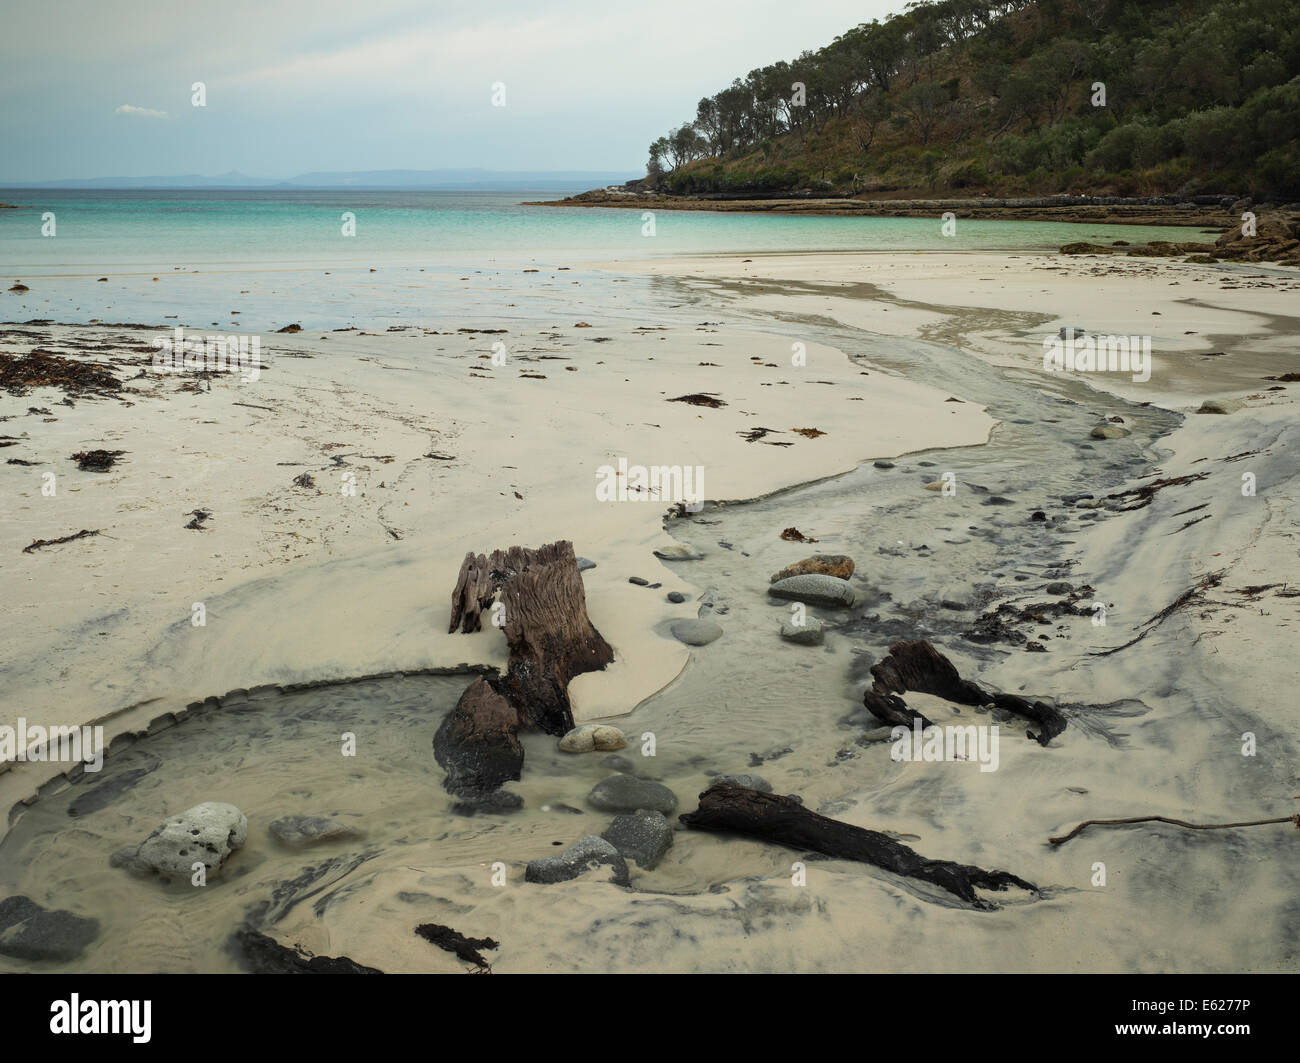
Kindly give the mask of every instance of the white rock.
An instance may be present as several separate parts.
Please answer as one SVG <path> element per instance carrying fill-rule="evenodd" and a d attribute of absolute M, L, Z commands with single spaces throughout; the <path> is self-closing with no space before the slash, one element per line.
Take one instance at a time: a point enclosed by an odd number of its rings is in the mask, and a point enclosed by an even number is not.
<path fill-rule="evenodd" d="M 606 725 L 588 724 L 574 728 L 560 739 L 559 748 L 562 752 L 583 753 L 596 750 L 609 751 L 626 748 L 627 742 L 624 733 L 616 727 Z"/>
<path fill-rule="evenodd" d="M 164 874 L 191 877 L 193 863 L 203 863 L 210 874 L 218 871 L 232 852 L 242 847 L 246 841 L 248 830 L 248 819 L 236 806 L 222 802 L 205 802 L 169 818 L 141 844 L 134 855 L 137 862 Z"/>

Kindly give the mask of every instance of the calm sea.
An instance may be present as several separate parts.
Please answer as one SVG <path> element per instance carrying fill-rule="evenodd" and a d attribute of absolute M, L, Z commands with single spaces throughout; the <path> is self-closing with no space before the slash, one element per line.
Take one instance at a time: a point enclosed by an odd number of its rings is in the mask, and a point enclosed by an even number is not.
<path fill-rule="evenodd" d="M 1067 242 L 1196 238 L 1185 228 L 962 220 L 954 237 L 942 236 L 940 219 L 848 218 L 657 211 L 651 236 L 641 210 L 523 207 L 524 200 L 558 199 L 567 192 L 522 189 L 484 192 L 255 190 L 97 191 L 0 189 L 0 201 L 20 208 L 0 210 L 0 279 L 22 280 L 32 291 L 5 295 L 3 319 L 46 317 L 61 321 L 124 320 L 210 326 L 240 309 L 245 327 L 266 328 L 305 316 L 318 328 L 438 319 L 454 306 L 480 303 L 485 285 L 466 285 L 465 277 L 498 277 L 492 298 L 501 305 L 527 268 L 551 270 L 574 263 L 659 255 L 817 250 L 917 250 L 1048 249 Z M 575 270 L 558 279 L 601 285 L 595 276 Z"/>

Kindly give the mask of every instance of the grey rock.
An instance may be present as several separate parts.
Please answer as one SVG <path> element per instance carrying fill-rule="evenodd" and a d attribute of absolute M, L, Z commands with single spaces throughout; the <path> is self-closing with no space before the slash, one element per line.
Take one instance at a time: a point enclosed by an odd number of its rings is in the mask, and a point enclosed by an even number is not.
<path fill-rule="evenodd" d="M 1074 589 L 1071 583 L 1064 581 L 1056 581 L 1046 585 L 1046 593 L 1057 595 L 1065 595 L 1071 593 Z"/>
<path fill-rule="evenodd" d="M 268 830 L 281 843 L 292 848 L 300 848 L 327 842 L 360 837 L 359 832 L 351 826 L 331 818 L 314 816 L 287 816 L 269 823 Z"/>
<path fill-rule="evenodd" d="M 210 875 L 218 873 L 232 852 L 242 847 L 247 837 L 248 826 L 247 817 L 236 807 L 226 802 L 204 802 L 166 820 L 139 846 L 114 853 L 112 862 L 117 866 L 125 866 L 133 870 L 152 870 L 165 877 L 191 878 L 193 863 L 202 863 Z"/>
<path fill-rule="evenodd" d="M 802 601 L 809 604 L 833 606 L 852 606 L 856 598 L 854 590 L 849 582 L 835 577 L 817 574 L 807 574 L 788 577 L 770 585 L 768 589 L 769 594 L 779 598 Z"/>
<path fill-rule="evenodd" d="M 604 767 L 610 770 L 622 773 L 635 773 L 636 769 L 636 764 L 628 757 L 618 754 L 612 754 L 603 758 L 599 762 L 600 766 Z"/>
<path fill-rule="evenodd" d="M 1205 400 L 1195 412 L 1199 414 L 1229 414 L 1241 409 L 1246 405 L 1243 401 L 1234 399 L 1218 399 L 1216 400 Z"/>
<path fill-rule="evenodd" d="M 687 596 L 681 592 L 677 591 L 672 591 L 667 594 L 667 600 L 675 604 L 679 604 L 684 602 L 687 600 Z"/>
<path fill-rule="evenodd" d="M 991 495 L 989 498 L 984 500 L 981 504 L 987 506 L 1001 506 L 1014 504 L 1013 500 L 1000 495 Z"/>
<path fill-rule="evenodd" d="M 0 901 L 0 954 L 22 960 L 35 961 L 44 960 L 66 962 L 77 958 L 98 933 L 99 925 L 95 919 L 78 916 L 66 910 L 48 910 L 24 895 L 15 895 Z"/>
<path fill-rule="evenodd" d="M 680 641 L 690 646 L 702 646 L 713 642 L 723 634 L 723 629 L 712 620 L 702 619 L 684 619 L 673 622 L 670 627 L 671 634 Z"/>
<path fill-rule="evenodd" d="M 711 783 L 710 788 L 721 783 L 729 783 L 741 786 L 749 789 L 767 793 L 774 792 L 771 784 L 761 776 L 751 773 L 741 773 L 739 774 L 721 774 L 715 777 Z"/>
<path fill-rule="evenodd" d="M 880 469 L 891 469 L 895 467 L 895 463 L 885 460 L 877 460 L 873 462 L 873 466 Z"/>
<path fill-rule="evenodd" d="M 625 859 L 611 843 L 592 834 L 582 838 L 559 855 L 532 860 L 526 865 L 525 882 L 552 884 L 572 880 L 590 871 L 607 865 L 612 871 L 608 881 L 623 886 L 629 885 L 629 873 Z"/>
<path fill-rule="evenodd" d="M 639 809 L 646 809 L 670 814 L 677 808 L 677 798 L 671 790 L 659 783 L 638 778 L 628 774 L 619 774 L 610 777 L 597 784 L 587 796 L 588 804 L 601 811 L 614 812 L 633 812 Z"/>
<path fill-rule="evenodd" d="M 782 623 L 780 634 L 784 640 L 801 645 L 818 645 L 824 642 L 824 626 L 823 622 L 813 617 L 806 617 L 803 624 L 797 625 L 788 620 Z"/>
<path fill-rule="evenodd" d="M 697 560 L 703 558 L 704 554 L 685 543 L 677 543 L 654 551 L 654 555 L 662 560 L 675 561 Z"/>
<path fill-rule="evenodd" d="M 646 870 L 651 870 L 659 864 L 673 843 L 673 828 L 661 812 L 639 808 L 636 812 L 616 815 L 602 835 L 624 858 L 634 860 L 638 866 Z"/>
<path fill-rule="evenodd" d="M 635 577 L 629 577 L 628 582 L 635 585 L 642 586 L 649 586 L 649 581 L 643 578 L 634 576 Z"/>
<path fill-rule="evenodd" d="M 576 559 L 578 570 L 581 572 L 597 567 L 596 563 L 584 557 L 577 557 Z"/>

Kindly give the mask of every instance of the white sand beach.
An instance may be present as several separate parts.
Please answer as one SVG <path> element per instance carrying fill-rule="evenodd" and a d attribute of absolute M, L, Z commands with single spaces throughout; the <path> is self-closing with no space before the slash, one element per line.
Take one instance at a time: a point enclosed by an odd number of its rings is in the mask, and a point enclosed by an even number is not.
<path fill-rule="evenodd" d="M 216 950 L 187 950 L 187 933 L 213 941 L 289 866 L 265 835 L 266 820 L 322 802 L 365 823 L 372 851 L 325 874 L 328 901 L 280 913 L 275 938 L 391 971 L 456 970 L 461 962 L 411 934 L 417 920 L 500 941 L 496 971 L 1295 971 L 1296 832 L 1290 825 L 1195 833 L 1164 825 L 1093 829 L 1058 849 L 1045 842 L 1087 818 L 1158 815 L 1215 823 L 1296 813 L 1299 596 L 1295 387 L 1263 379 L 1296 370 L 1296 270 L 1016 254 L 785 254 L 638 260 L 601 268 L 650 282 L 686 309 L 633 323 L 586 303 L 563 320 L 510 325 L 505 333 L 362 329 L 264 336 L 259 380 L 158 375 L 149 366 L 153 330 L 113 325 L 9 324 L 0 329 L 0 354 L 42 349 L 109 365 L 127 387 L 116 397 L 64 399 L 56 388 L 0 395 L 4 456 L 36 464 L 4 464 L 6 511 L 0 534 L 6 614 L 3 716 L 42 725 L 102 724 L 108 741 L 215 696 L 279 685 L 506 662 L 501 632 L 447 633 L 451 591 L 465 553 L 568 539 L 597 566 L 583 574 L 589 617 L 615 650 L 615 663 L 572 684 L 575 720 L 607 720 L 635 737 L 655 733 L 661 754 L 647 770 L 691 812 L 712 771 L 754 771 L 813 811 L 896 836 L 925 856 L 1013 871 L 1040 890 L 989 896 L 999 908 L 977 912 L 885 871 L 838 859 L 807 863 L 807 885 L 791 885 L 792 850 L 681 828 L 665 862 L 621 887 L 592 874 L 557 886 L 523 882 L 524 864 L 605 827 L 582 797 L 605 774 L 592 755 L 559 754 L 549 736 L 527 735 L 520 814 L 454 817 L 428 744 L 442 711 L 431 715 L 403 764 L 427 762 L 427 778 L 378 768 L 349 790 L 334 731 L 318 736 L 310 768 L 258 743 L 208 779 L 199 755 L 159 788 L 165 768 L 71 832 L 41 807 L 72 792 L 50 779 L 67 765 L 15 763 L 0 778 L 14 846 L 56 839 L 0 886 L 100 918 L 108 930 L 70 970 L 227 970 Z M 1060 706 L 1069 724 L 1047 747 L 1026 739 L 1024 720 L 1004 718 L 998 770 L 957 763 L 900 763 L 859 719 L 868 668 L 897 637 L 930 637 L 968 679 Z M 251 821 L 241 871 L 200 910 L 106 865 L 106 854 L 200 800 L 232 800 Z M 776 635 L 789 604 L 766 599 L 770 574 L 817 551 L 855 557 L 853 611 L 812 610 L 830 625 L 823 648 L 790 645 Z M 1063 327 L 1152 338 L 1151 375 L 1045 373 L 1042 338 Z M 633 465 L 703 467 L 705 511 L 665 525 L 665 502 L 597 500 L 598 470 L 623 458 Z M 1048 602 L 1052 579 L 1091 589 L 1077 614 L 1040 621 L 1046 652 L 960 638 L 983 610 Z M 673 639 L 666 623 L 697 614 L 702 593 L 721 588 L 723 638 L 695 649 Z M 906 701 L 938 724 L 970 719 L 971 709 L 910 693 Z M 124 451 L 108 472 L 79 471 L 70 455 L 95 448 Z M 1121 492 L 1182 477 L 1130 512 Z M 684 541 L 704 556 L 667 562 L 653 554 Z M 97 535 L 24 553 L 24 547 L 84 530 Z M 952 469 L 956 495 L 924 489 Z M 716 408 L 669 400 L 699 393 L 722 401 Z M 1204 400 L 1228 401 L 1229 414 L 1195 413 Z M 1075 487 L 1096 497 L 1062 505 L 1058 493 Z M 1106 603 L 1104 626 L 1086 617 L 1094 599 Z M 1089 436 L 1120 417 L 1125 435 Z M 479 315 L 456 328 L 503 328 Z M 781 539 L 795 525 L 817 545 Z M 1151 621 L 1198 585 L 1187 605 Z"/>

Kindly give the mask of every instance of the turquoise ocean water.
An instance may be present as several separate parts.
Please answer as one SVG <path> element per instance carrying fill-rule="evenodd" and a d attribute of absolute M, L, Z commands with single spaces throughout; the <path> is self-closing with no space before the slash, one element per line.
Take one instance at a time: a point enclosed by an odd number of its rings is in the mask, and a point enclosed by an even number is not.
<path fill-rule="evenodd" d="M 1052 249 L 1072 240 L 1193 239 L 1198 229 L 960 220 L 955 237 L 942 236 L 940 219 L 849 218 L 659 211 L 650 237 L 640 210 L 523 207 L 528 199 L 559 199 L 563 193 L 522 189 L 501 192 L 150 190 L 146 191 L 0 190 L 0 201 L 19 208 L 0 210 L 0 279 L 22 280 L 32 291 L 5 295 L 3 320 L 120 321 L 233 325 L 231 310 L 239 309 L 242 327 L 267 328 L 307 316 L 306 327 L 340 327 L 351 324 L 436 323 L 452 311 L 486 305 L 521 311 L 538 296 L 539 283 L 523 284 L 523 269 L 551 270 L 574 263 L 668 255 L 810 251 Z M 548 280 L 569 285 L 609 283 L 576 269 Z M 354 217 L 355 235 L 343 235 L 346 214 Z"/>

